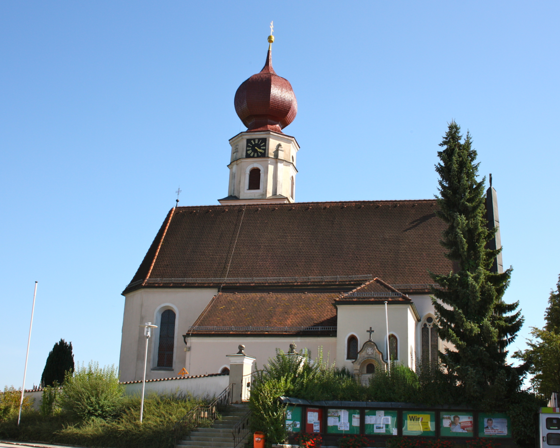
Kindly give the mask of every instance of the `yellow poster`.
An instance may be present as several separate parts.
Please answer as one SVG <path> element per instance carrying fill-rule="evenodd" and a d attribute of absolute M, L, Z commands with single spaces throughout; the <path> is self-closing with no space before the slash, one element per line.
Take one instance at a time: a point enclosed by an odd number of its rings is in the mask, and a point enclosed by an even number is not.
<path fill-rule="evenodd" d="M 422 432 L 431 430 L 430 425 L 430 414 L 407 414 L 407 431 L 418 431 Z"/>

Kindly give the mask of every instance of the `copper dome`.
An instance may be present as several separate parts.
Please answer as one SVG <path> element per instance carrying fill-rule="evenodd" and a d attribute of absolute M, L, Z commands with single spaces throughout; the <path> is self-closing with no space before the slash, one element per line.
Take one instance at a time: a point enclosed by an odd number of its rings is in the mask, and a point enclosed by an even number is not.
<path fill-rule="evenodd" d="M 277 75 L 272 67 L 271 56 L 271 49 L 269 48 L 265 64 L 261 72 L 252 76 L 241 84 L 235 95 L 234 103 L 237 114 L 249 131 L 261 131 L 268 130 L 279 132 L 293 121 L 297 113 L 297 101 L 291 85 L 288 80 Z"/>

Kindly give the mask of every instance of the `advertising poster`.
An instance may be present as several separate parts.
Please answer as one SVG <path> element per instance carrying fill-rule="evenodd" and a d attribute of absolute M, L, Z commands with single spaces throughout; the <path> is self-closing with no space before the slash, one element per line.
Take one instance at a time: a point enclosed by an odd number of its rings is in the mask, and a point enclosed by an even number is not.
<path fill-rule="evenodd" d="M 327 433 L 336 434 L 360 434 L 360 410 L 334 409 L 329 409 L 327 417 Z"/>
<path fill-rule="evenodd" d="M 397 435 L 397 411 L 371 410 L 365 410 L 365 434 L 390 435 Z"/>
<path fill-rule="evenodd" d="M 302 409 L 299 407 L 289 406 L 286 411 L 286 430 L 289 432 L 301 432 Z"/>
<path fill-rule="evenodd" d="M 403 436 L 436 436 L 435 425 L 435 412 L 429 411 L 403 411 Z"/>
<path fill-rule="evenodd" d="M 474 427 L 473 414 L 461 412 L 445 413 L 441 412 L 441 436 L 446 437 L 474 437 Z"/>
<path fill-rule="evenodd" d="M 509 419 L 505 413 L 479 413 L 479 437 L 511 437 L 511 432 Z"/>

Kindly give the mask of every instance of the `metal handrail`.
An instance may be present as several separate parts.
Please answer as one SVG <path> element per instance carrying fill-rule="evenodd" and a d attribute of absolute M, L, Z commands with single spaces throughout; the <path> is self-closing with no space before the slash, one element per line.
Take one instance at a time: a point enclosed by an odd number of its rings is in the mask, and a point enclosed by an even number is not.
<path fill-rule="evenodd" d="M 197 406 L 186 413 L 182 419 L 176 423 L 174 427 L 175 441 L 178 439 L 180 430 L 183 427 L 188 426 L 192 429 L 201 426 L 203 422 L 212 423 L 218 418 L 218 408 L 226 406 L 231 403 L 231 393 L 230 386 L 228 386 L 210 403 L 206 405 Z"/>
<path fill-rule="evenodd" d="M 250 430 L 250 421 L 251 411 L 248 411 L 234 427 L 232 430 L 233 440 L 234 441 L 233 448 L 237 448 L 237 446 L 243 442 Z"/>

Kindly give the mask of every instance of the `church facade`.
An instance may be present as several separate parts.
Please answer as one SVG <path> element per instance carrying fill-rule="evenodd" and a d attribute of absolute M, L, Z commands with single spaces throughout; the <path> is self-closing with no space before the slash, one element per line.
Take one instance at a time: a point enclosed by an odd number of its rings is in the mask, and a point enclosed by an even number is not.
<path fill-rule="evenodd" d="M 235 96 L 235 110 L 247 129 L 230 139 L 229 180 L 227 196 L 219 201 L 220 205 L 177 207 L 170 210 L 139 268 L 123 292 L 125 302 L 120 361 L 120 381 L 140 380 L 143 376 L 145 339 L 141 325 L 150 321 L 157 325 L 148 347 L 148 379 L 176 376 L 184 368 L 192 375 L 226 372 L 229 367 L 226 356 L 237 352 L 239 344 L 245 345 L 247 355 L 256 358 L 258 369 L 280 349 L 288 351 L 290 344 L 307 351 L 312 359 L 320 356 L 355 373 L 357 379 L 364 381 L 392 360 L 413 368 L 422 360 L 434 360 L 443 346 L 433 326 L 435 317 L 430 295 L 431 279 L 428 272 L 446 273 L 456 268 L 445 256 L 439 241 L 446 224 L 436 217 L 436 200 L 417 200 L 295 203 L 298 142 L 282 131 L 297 115 L 297 101 L 290 83 L 276 74 L 272 66 L 271 37 L 264 69 L 242 83 Z M 489 215 L 493 226 L 498 223 L 495 189 L 488 190 Z"/>

